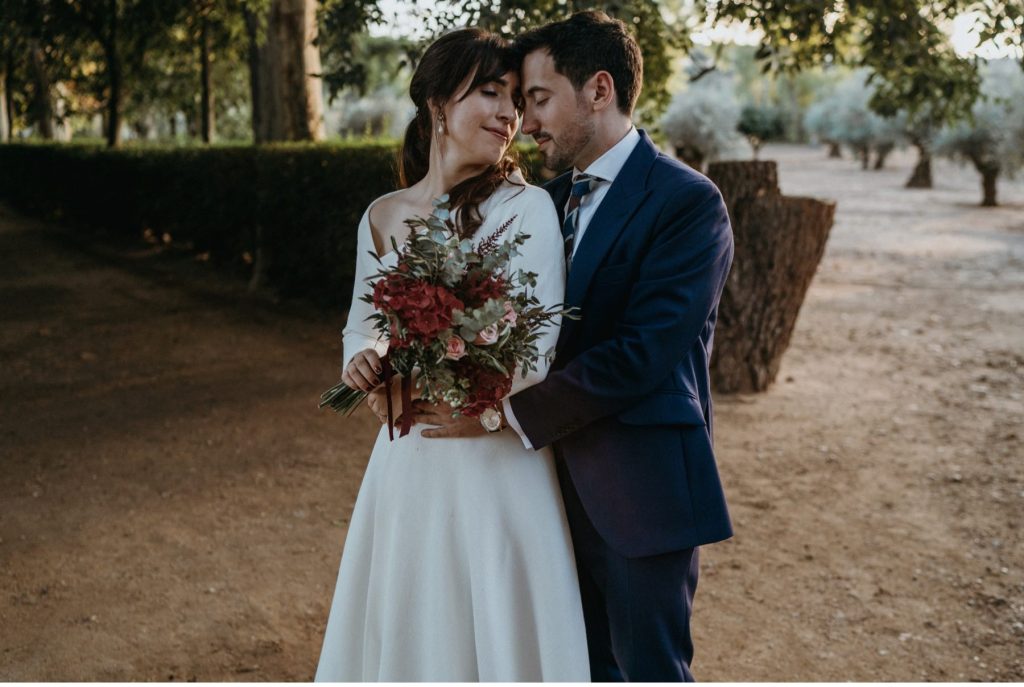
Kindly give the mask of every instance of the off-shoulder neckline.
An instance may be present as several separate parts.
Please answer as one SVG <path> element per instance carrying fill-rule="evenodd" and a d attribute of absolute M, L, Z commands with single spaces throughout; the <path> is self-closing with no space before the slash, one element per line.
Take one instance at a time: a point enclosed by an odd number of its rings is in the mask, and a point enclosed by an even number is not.
<path fill-rule="evenodd" d="M 392 250 L 388 251 L 382 255 L 377 252 L 376 247 L 374 228 L 371 218 L 371 212 L 374 206 L 386 198 L 397 194 L 407 189 L 396 189 L 395 191 L 389 192 L 374 199 L 368 206 L 365 212 L 366 220 L 374 253 L 381 261 L 386 256 L 396 252 Z"/>
<path fill-rule="evenodd" d="M 395 191 L 389 192 L 382 195 L 373 200 L 368 206 L 365 212 L 366 220 L 374 253 L 380 261 L 389 255 L 396 254 L 395 250 L 389 250 L 382 255 L 376 251 L 376 244 L 373 224 L 370 217 L 372 209 L 381 201 L 389 197 L 397 194 L 407 189 L 396 189 Z M 517 191 L 509 198 L 502 199 L 505 201 L 509 200 L 532 186 L 535 188 L 541 188 L 530 184 L 524 180 L 522 184 L 512 182 L 506 179 L 502 183 L 485 202 L 495 199 L 496 196 L 511 189 Z"/>

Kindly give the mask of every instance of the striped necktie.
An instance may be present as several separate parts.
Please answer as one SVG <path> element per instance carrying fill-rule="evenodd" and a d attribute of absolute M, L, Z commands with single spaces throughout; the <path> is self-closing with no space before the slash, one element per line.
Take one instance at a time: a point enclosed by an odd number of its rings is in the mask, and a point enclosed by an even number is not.
<path fill-rule="evenodd" d="M 571 266 L 575 238 L 579 225 L 579 210 L 583 197 L 590 193 L 602 179 L 588 174 L 580 174 L 574 178 L 563 224 L 562 230 L 567 268 Z"/>

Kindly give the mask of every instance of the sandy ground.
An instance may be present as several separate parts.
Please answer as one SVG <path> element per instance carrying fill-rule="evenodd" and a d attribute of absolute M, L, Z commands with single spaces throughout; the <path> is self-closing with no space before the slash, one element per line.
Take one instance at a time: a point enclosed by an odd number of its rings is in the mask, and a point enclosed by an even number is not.
<path fill-rule="evenodd" d="M 376 427 L 365 414 L 348 421 L 316 409 L 317 395 L 337 379 L 342 315 L 245 293 L 244 286 L 171 249 L 87 241 L 70 229 L 40 224 L 0 208 L 0 680 L 309 680 L 314 672 L 349 515 Z M 975 173 L 939 162 L 934 191 L 903 190 L 913 158 L 897 154 L 888 170 L 863 173 L 851 160 L 827 160 L 819 149 L 771 146 L 763 157 L 779 160 L 784 192 L 839 200 L 836 225 L 775 387 L 757 396 L 719 396 L 716 441 L 737 533 L 731 541 L 705 548 L 694 618 L 696 676 L 704 680 L 1023 680 L 1024 663 L 1024 183 L 1003 181 L 999 210 L 975 207 L 981 191 Z"/>

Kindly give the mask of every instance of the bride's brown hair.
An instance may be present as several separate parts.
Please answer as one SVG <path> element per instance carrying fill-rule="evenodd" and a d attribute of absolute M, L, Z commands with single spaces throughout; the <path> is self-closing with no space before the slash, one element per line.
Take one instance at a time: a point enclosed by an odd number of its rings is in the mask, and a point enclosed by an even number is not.
<path fill-rule="evenodd" d="M 405 189 L 424 178 L 428 171 L 431 140 L 437 133 L 430 106 L 434 105 L 439 114 L 461 86 L 472 75 L 471 83 L 459 101 L 468 96 L 480 85 L 495 81 L 508 72 L 518 69 L 518 60 L 508 42 L 496 35 L 475 27 L 471 27 L 446 33 L 430 45 L 423 55 L 412 78 L 409 94 L 417 109 L 415 117 L 407 127 L 399 160 L 399 183 Z M 456 222 L 460 236 L 470 238 L 483 221 L 478 208 L 519 166 L 510 145 L 500 160 L 479 174 L 461 182 L 449 191 L 451 208 L 456 209 Z"/>

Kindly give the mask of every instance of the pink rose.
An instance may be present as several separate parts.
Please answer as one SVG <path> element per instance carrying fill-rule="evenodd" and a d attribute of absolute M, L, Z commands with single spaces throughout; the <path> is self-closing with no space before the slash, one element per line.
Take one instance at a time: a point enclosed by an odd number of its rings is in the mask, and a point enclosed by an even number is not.
<path fill-rule="evenodd" d="M 505 311 L 505 315 L 502 317 L 502 321 L 509 323 L 511 326 L 515 326 L 517 321 L 517 315 L 515 311 L 511 302 L 505 301 L 504 304 Z"/>
<path fill-rule="evenodd" d="M 475 344 L 480 345 L 491 345 L 497 342 L 499 335 L 499 330 L 497 324 L 491 324 L 481 330 L 474 341 Z"/>
<path fill-rule="evenodd" d="M 447 341 L 445 358 L 452 360 L 458 360 L 466 355 L 465 341 L 460 337 L 456 335 L 452 335 Z"/>

